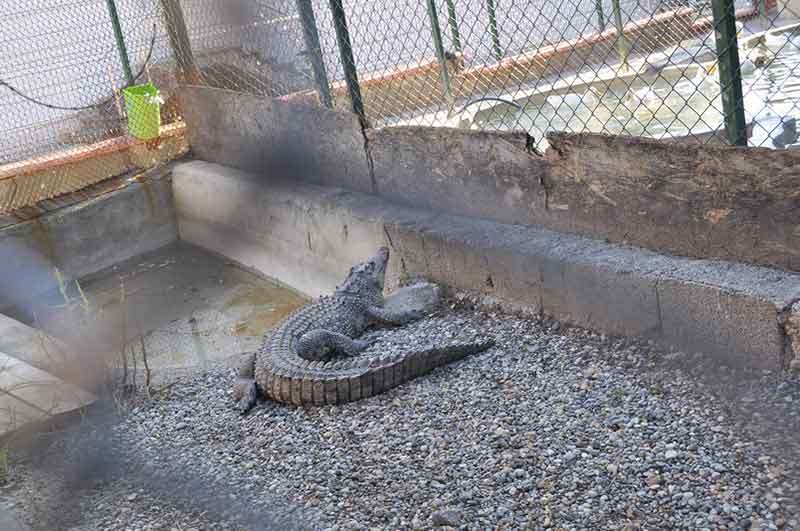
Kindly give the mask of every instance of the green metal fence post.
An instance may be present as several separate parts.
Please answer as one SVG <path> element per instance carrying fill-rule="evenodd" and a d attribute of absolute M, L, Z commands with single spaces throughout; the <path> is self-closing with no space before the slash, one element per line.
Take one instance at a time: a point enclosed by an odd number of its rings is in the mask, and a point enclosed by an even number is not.
<path fill-rule="evenodd" d="M 452 109 L 453 103 L 453 98 L 451 89 L 449 72 L 442 39 L 441 30 L 434 0 L 426 0 L 436 54 L 439 63 L 443 86 L 449 107 Z"/>
<path fill-rule="evenodd" d="M 135 80 L 133 76 L 123 35 L 115 2 L 115 0 L 107 0 L 107 5 L 120 57 L 123 69 L 129 85 L 133 85 Z"/>
<path fill-rule="evenodd" d="M 321 50 L 319 35 L 312 3 L 311 0 L 295 0 L 303 31 L 305 44 L 314 75 L 318 93 L 323 105 L 328 108 L 333 108 L 333 100 Z"/>
<path fill-rule="evenodd" d="M 340 55 L 353 111 L 359 118 L 363 127 L 368 127 L 361 94 L 355 62 L 352 51 L 352 47 L 344 9 L 342 4 L 342 0 L 329 0 L 330 8 L 332 13 Z"/>
<path fill-rule="evenodd" d="M 498 60 L 502 59 L 503 55 L 502 48 L 500 43 L 497 25 L 496 12 L 495 0 L 486 0 L 489 19 L 489 28 L 492 38 L 495 55 Z"/>
<path fill-rule="evenodd" d="M 617 32 L 617 45 L 620 58 L 620 62 L 624 69 L 628 69 L 627 59 L 628 55 L 628 47 L 626 38 L 624 34 L 624 26 L 622 20 L 622 15 L 619 0 L 612 0 L 612 4 L 614 15 L 615 25 Z"/>
<path fill-rule="evenodd" d="M 605 31 L 606 27 L 606 24 L 604 16 L 602 0 L 596 0 L 595 3 L 598 19 L 599 32 L 601 33 Z"/>
<path fill-rule="evenodd" d="M 747 146 L 747 134 L 743 103 L 743 98 L 736 26 L 734 0 L 712 0 L 712 9 L 715 31 L 716 49 L 719 67 L 719 76 L 724 119 L 727 136 L 731 145 Z"/>
<path fill-rule="evenodd" d="M 446 0 L 446 2 L 448 13 L 448 22 L 451 32 L 454 49 L 458 52 L 462 52 L 462 47 L 460 37 L 460 33 L 458 27 L 455 8 L 453 0 Z"/>

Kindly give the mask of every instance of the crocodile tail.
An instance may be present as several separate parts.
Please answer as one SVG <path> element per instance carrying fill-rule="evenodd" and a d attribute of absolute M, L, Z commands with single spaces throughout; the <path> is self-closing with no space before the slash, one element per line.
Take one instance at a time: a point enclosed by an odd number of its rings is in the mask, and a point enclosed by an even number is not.
<path fill-rule="evenodd" d="M 234 398 L 237 402 L 237 409 L 244 414 L 256 405 L 258 397 L 258 389 L 254 378 L 255 374 L 255 365 L 256 353 L 252 353 L 245 356 L 240 366 L 233 390 Z"/>
<path fill-rule="evenodd" d="M 264 364 L 256 371 L 258 381 L 266 396 L 279 402 L 297 405 L 331 405 L 347 403 L 374 396 L 420 376 L 436 368 L 491 348 L 494 344 L 493 339 L 474 343 L 460 344 L 422 350 L 369 360 L 358 357 L 323 362 L 297 359 L 296 366 L 281 362 L 280 357 L 265 357 L 258 361 Z"/>
<path fill-rule="evenodd" d="M 392 359 L 387 363 L 372 365 L 362 377 L 362 398 L 373 396 L 423 375 L 437 368 L 487 350 L 495 345 L 495 341 L 490 339 L 486 341 L 437 347 L 406 353 Z M 371 388 L 371 394 L 363 394 L 364 383 Z"/>

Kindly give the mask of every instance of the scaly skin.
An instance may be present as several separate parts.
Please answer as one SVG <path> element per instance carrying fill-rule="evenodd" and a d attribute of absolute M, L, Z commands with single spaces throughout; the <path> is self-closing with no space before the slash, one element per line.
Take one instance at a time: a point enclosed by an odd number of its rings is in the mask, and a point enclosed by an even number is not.
<path fill-rule="evenodd" d="M 291 314 L 272 331 L 260 349 L 248 358 L 242 366 L 234 390 L 239 409 L 244 413 L 256 404 L 259 396 L 280 402 L 298 405 L 332 405 L 368 398 L 404 383 L 437 367 L 490 348 L 492 341 L 411 352 L 369 359 L 357 355 L 372 343 L 356 339 L 370 324 L 400 325 L 422 317 L 417 311 L 394 313 L 383 308 L 383 287 L 389 251 L 382 247 L 374 258 L 353 268 L 342 286 L 331 296 L 325 297 Z"/>

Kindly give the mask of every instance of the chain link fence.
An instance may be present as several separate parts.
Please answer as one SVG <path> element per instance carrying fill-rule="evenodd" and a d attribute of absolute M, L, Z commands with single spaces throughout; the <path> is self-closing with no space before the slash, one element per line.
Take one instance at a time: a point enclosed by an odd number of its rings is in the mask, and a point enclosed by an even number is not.
<path fill-rule="evenodd" d="M 0 113 L 4 118 L 0 131 L 0 164 L 24 159 L 79 145 L 85 145 L 126 134 L 125 102 L 119 91 L 128 86 L 151 81 L 159 88 L 166 103 L 162 107 L 162 125 L 173 123 L 178 113 L 171 97 L 177 84 L 175 50 L 170 39 L 175 13 L 179 14 L 187 31 L 183 41 L 191 46 L 198 68 L 199 80 L 212 86 L 268 95 L 282 94 L 310 88 L 310 73 L 296 57 L 302 45 L 293 2 L 220 2 L 213 0 L 190 0 L 182 2 L 151 0 L 34 0 L 27 3 L 0 1 L 0 15 L 5 23 L 0 39 Z M 110 5 L 114 6 L 122 37 L 122 51 L 115 35 Z M 128 63 L 133 79 L 125 73 Z"/>
<path fill-rule="evenodd" d="M 338 3 L 345 14 L 352 56 L 342 58 L 358 76 L 358 91 L 351 91 L 371 126 L 432 125 L 504 130 L 521 129 L 530 132 L 544 148 L 547 131 L 596 132 L 704 142 L 742 143 L 745 138 L 751 146 L 786 147 L 797 140 L 793 130 L 798 97 L 794 82 L 800 38 L 796 37 L 797 9 L 787 3 L 768 0 L 737 0 L 734 4 L 673 0 L 568 0 L 563 1 L 463 0 L 403 1 L 367 5 L 355 0 L 314 3 L 315 11 L 326 13 Z M 330 56 L 336 32 L 326 23 L 316 24 L 333 88 L 334 101 L 346 76 Z M 731 54 L 726 37 L 736 44 Z"/>
<path fill-rule="evenodd" d="M 33 0 L 24 3 L 0 0 L 0 16 L 5 21 L 0 43 L 0 174 L 4 165 L 72 149 L 88 149 L 100 142 L 130 135 L 122 88 L 151 82 L 162 92 L 161 127 L 180 124 L 180 111 L 173 95 L 179 83 L 194 83 L 358 112 L 370 126 L 417 125 L 528 131 L 544 148 L 548 131 L 586 131 L 710 142 L 746 142 L 750 145 L 784 149 L 798 142 L 795 124 L 800 93 L 796 70 L 800 61 L 800 0 L 646 0 L 227 0 Z M 729 49 L 726 38 L 738 44 Z"/>

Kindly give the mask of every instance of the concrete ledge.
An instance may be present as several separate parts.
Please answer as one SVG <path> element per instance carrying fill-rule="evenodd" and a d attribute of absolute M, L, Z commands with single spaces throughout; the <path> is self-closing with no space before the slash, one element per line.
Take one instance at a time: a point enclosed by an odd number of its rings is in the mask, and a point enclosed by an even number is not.
<path fill-rule="evenodd" d="M 50 374 L 4 353 L 0 351 L 0 438 L 33 423 L 52 420 L 69 413 L 86 407 L 96 400 L 93 395 L 73 385 L 66 383 Z"/>
<path fill-rule="evenodd" d="M 724 363 L 778 370 L 786 364 L 791 353 L 784 324 L 792 303 L 800 298 L 800 274 L 726 262 L 678 258 L 537 228 L 444 214 L 392 204 L 372 195 L 320 186 L 274 181 L 267 186 L 253 176 L 222 166 L 196 161 L 175 166 L 173 184 L 181 239 L 227 256 L 314 297 L 332 290 L 352 264 L 373 252 L 377 246 L 388 244 L 393 250 L 388 285 L 397 286 L 404 278 L 423 276 L 454 289 L 471 291 L 508 309 L 542 313 L 564 321 L 610 333 L 644 336 L 681 349 L 708 353 Z"/>
<path fill-rule="evenodd" d="M 21 362 L 47 372 L 53 373 L 57 372 L 58 354 L 65 351 L 67 345 L 38 329 L 29 326 L 5 315 L 0 314 L 0 353 L 11 357 Z"/>
<path fill-rule="evenodd" d="M 180 122 L 162 126 L 160 137 L 152 141 L 144 141 L 130 137 L 118 137 L 53 153 L 37 158 L 16 162 L 0 166 L 0 214 L 7 213 L 26 207 L 31 207 L 42 201 L 80 190 L 88 186 L 137 169 L 145 170 L 179 157 L 189 151 L 185 134 L 185 125 Z"/>

